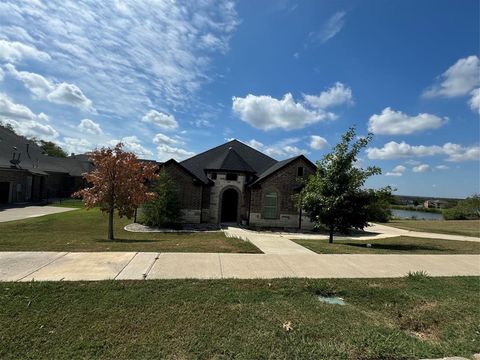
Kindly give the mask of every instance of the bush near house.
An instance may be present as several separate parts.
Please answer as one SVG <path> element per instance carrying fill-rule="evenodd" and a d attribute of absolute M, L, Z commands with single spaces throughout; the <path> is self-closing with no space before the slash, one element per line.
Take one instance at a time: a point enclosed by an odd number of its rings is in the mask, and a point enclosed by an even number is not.
<path fill-rule="evenodd" d="M 165 169 L 162 169 L 156 182 L 155 187 L 156 196 L 150 201 L 145 204 L 142 209 L 143 213 L 141 222 L 146 225 L 160 227 L 174 227 L 178 226 L 181 214 L 178 195 L 178 191 L 172 179 Z"/>
<path fill-rule="evenodd" d="M 463 200 L 459 201 L 456 206 L 448 209 L 443 209 L 443 215 L 446 220 L 469 220 L 480 219 L 480 195 L 477 194 Z"/>

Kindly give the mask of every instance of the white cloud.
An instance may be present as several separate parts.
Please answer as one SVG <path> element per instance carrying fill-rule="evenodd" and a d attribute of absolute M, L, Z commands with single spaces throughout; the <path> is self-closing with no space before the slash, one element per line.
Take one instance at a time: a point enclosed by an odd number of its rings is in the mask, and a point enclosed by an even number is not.
<path fill-rule="evenodd" d="M 368 148 L 366 151 L 369 159 L 379 159 L 383 160 L 396 159 L 406 157 L 415 157 L 430 156 L 443 153 L 443 149 L 439 146 L 423 146 L 425 145 L 413 146 L 408 144 L 404 142 L 399 143 L 392 141 L 387 143 L 381 148 Z"/>
<path fill-rule="evenodd" d="M 120 142 L 124 144 L 124 150 L 127 151 L 132 152 L 139 157 L 150 157 L 153 155 L 152 151 L 151 151 L 146 148 L 142 146 L 140 140 L 135 136 L 126 136 L 128 137 L 124 137 L 120 140 L 112 140 L 108 143 L 112 146 L 114 146 Z"/>
<path fill-rule="evenodd" d="M 175 118 L 175 117 L 169 114 L 165 114 L 165 113 L 154 110 L 150 110 L 143 116 L 142 121 L 148 123 L 153 124 L 157 126 L 166 130 L 173 130 L 178 127 L 178 123 Z"/>
<path fill-rule="evenodd" d="M 174 159 L 178 161 L 181 161 L 193 156 L 196 153 L 185 150 L 185 149 L 180 148 L 171 146 L 164 144 L 160 144 L 162 145 L 157 146 L 157 157 L 159 161 L 166 161 L 173 158 Z"/>
<path fill-rule="evenodd" d="M 93 150 L 95 148 L 94 147 L 90 142 L 85 139 L 81 138 L 76 138 L 64 137 L 63 142 L 59 144 L 68 152 L 66 153 L 82 154 Z"/>
<path fill-rule="evenodd" d="M 449 168 L 448 166 L 444 165 L 438 165 L 437 164 L 436 169 L 441 170 L 448 170 Z"/>
<path fill-rule="evenodd" d="M 480 86 L 480 59 L 475 55 L 474 55 L 460 59 L 442 74 L 439 77 L 439 82 L 423 92 L 423 96 L 428 98 L 437 97 L 455 97 L 464 96 L 471 92 L 476 87 Z"/>
<path fill-rule="evenodd" d="M 393 170 L 393 172 L 397 172 L 404 173 L 406 171 L 406 167 L 402 165 L 400 165 L 396 166 Z"/>
<path fill-rule="evenodd" d="M 405 171 L 406 171 L 406 167 L 402 165 L 399 165 L 395 167 L 391 172 L 388 172 L 384 175 L 389 176 L 393 176 L 398 177 L 402 176 Z"/>
<path fill-rule="evenodd" d="M 0 66 L 0 80 L 1 82 L 4 78 L 4 71 Z"/>
<path fill-rule="evenodd" d="M 89 111 L 95 112 L 94 107 L 93 109 L 92 101 L 85 96 L 79 87 L 74 84 L 70 84 L 65 82 L 55 85 L 54 90 L 47 95 L 47 99 L 55 103 L 73 106 Z"/>
<path fill-rule="evenodd" d="M 447 120 L 431 114 L 425 113 L 421 113 L 415 116 L 410 116 L 400 111 L 395 111 L 388 107 L 383 110 L 381 114 L 375 114 L 370 117 L 368 124 L 368 130 L 376 134 L 396 135 L 405 134 L 411 134 L 421 132 L 430 129 L 436 129 L 443 125 Z"/>
<path fill-rule="evenodd" d="M 297 146 L 300 141 L 300 138 L 287 138 L 270 145 L 266 145 L 254 139 L 244 143 L 260 151 L 273 158 L 283 159 L 295 156 L 302 154 L 308 154 L 309 152 L 305 149 L 300 148 Z"/>
<path fill-rule="evenodd" d="M 101 135 L 103 132 L 99 124 L 89 119 L 82 119 L 79 124 L 78 127 L 81 131 L 94 135 Z"/>
<path fill-rule="evenodd" d="M 447 161 L 455 162 L 468 161 L 480 161 L 480 146 L 477 145 L 465 147 L 458 144 L 451 143 L 447 143 L 442 146 L 444 151 L 448 156 Z"/>
<path fill-rule="evenodd" d="M 480 113 L 480 88 L 478 88 L 473 90 L 472 90 L 471 94 L 470 92 L 471 97 L 469 101 L 469 105 L 473 112 Z"/>
<path fill-rule="evenodd" d="M 159 145 L 163 144 L 168 145 L 175 145 L 180 143 L 180 141 L 174 138 L 168 136 L 161 133 L 157 133 L 153 139 L 153 141 L 154 143 Z"/>
<path fill-rule="evenodd" d="M 381 148 L 370 148 L 366 150 L 369 159 L 388 160 L 409 157 L 421 157 L 439 155 L 447 155 L 446 160 L 454 162 L 469 161 L 476 161 L 480 160 L 480 146 L 476 145 L 465 147 L 458 144 L 447 143 L 442 146 L 434 145 L 427 146 L 421 145 L 410 145 L 404 142 L 399 143 L 392 141 L 387 143 Z"/>
<path fill-rule="evenodd" d="M 310 148 L 315 150 L 319 150 L 324 148 L 328 143 L 326 139 L 320 136 L 314 135 L 313 135 L 309 138 L 311 138 L 310 144 Z"/>
<path fill-rule="evenodd" d="M 7 64 L 5 67 L 13 77 L 23 82 L 26 87 L 31 91 L 35 98 L 40 99 L 44 99 L 54 103 L 73 106 L 85 110 L 94 112 L 92 101 L 86 97 L 78 86 L 74 84 L 64 83 L 55 83 L 38 74 L 25 71 L 17 71 L 15 67 L 11 64 Z"/>
<path fill-rule="evenodd" d="M 254 149 L 261 150 L 264 146 L 264 144 L 254 139 L 252 139 L 246 143 L 248 145 L 254 148 Z"/>
<path fill-rule="evenodd" d="M 287 130 L 299 129 L 323 120 L 333 120 L 337 118 L 336 114 L 325 110 L 330 107 L 353 104 L 352 96 L 352 92 L 350 88 L 341 83 L 337 82 L 334 86 L 322 92 L 318 95 L 313 95 L 303 94 L 304 102 L 295 101 L 292 94 L 287 92 L 282 99 L 277 99 L 267 95 L 262 95 L 258 96 L 249 94 L 245 97 L 232 97 L 232 110 L 238 115 L 240 119 L 259 129 L 268 130 L 279 128 Z"/>
<path fill-rule="evenodd" d="M 228 51 L 230 39 L 239 23 L 234 2 L 229 0 L 219 3 L 211 1 L 180 2 L 172 1 L 144 1 L 82 2 L 74 0 L 29 1 L 5 0 L 1 2 L 0 21 L 0 39 L 8 36 L 11 41 L 1 40 L 0 56 L 6 61 L 13 62 L 28 58 L 50 60 L 50 67 L 57 78 L 72 81 L 93 99 L 97 110 L 133 117 L 145 108 L 165 108 L 169 105 L 192 104 L 195 100 L 193 96 L 204 83 L 211 80 L 212 62 L 216 55 Z M 31 31 L 31 37 L 25 29 Z"/>
<path fill-rule="evenodd" d="M 314 42 L 318 42 L 321 44 L 323 44 L 332 38 L 341 31 L 345 24 L 345 19 L 346 11 L 339 11 L 332 15 L 327 21 L 319 32 L 313 32 L 309 34 L 310 40 Z"/>
<path fill-rule="evenodd" d="M 428 164 L 421 164 L 412 168 L 412 171 L 417 173 L 424 172 L 428 171 L 430 167 Z"/>
<path fill-rule="evenodd" d="M 35 46 L 26 44 L 16 41 L 11 41 L 4 39 L 0 39 L 0 60 L 13 63 L 21 61 L 25 59 L 33 59 L 41 61 L 46 61 L 51 59 L 49 55 L 45 52 L 38 50 Z"/>
<path fill-rule="evenodd" d="M 326 119 L 334 119 L 336 115 L 320 110 L 309 109 L 303 104 L 294 100 L 292 94 L 288 93 L 281 99 L 276 99 L 270 96 L 257 96 L 250 94 L 243 98 L 239 97 L 232 97 L 232 110 L 239 116 L 241 120 L 248 123 L 257 129 L 268 130 L 279 128 L 288 130 L 299 129 Z"/>
<path fill-rule="evenodd" d="M 315 108 L 322 109 L 327 109 L 327 108 L 346 104 L 347 105 L 353 105 L 353 100 L 352 91 L 350 88 L 339 82 L 336 82 L 334 86 L 325 91 L 321 92 L 319 96 L 313 95 L 304 95 L 305 101 L 311 106 Z"/>
<path fill-rule="evenodd" d="M 388 176 L 392 176 L 399 177 L 403 175 L 402 173 L 398 172 L 388 172 L 384 175 Z"/>
<path fill-rule="evenodd" d="M 11 125 L 18 134 L 28 137 L 36 137 L 40 139 L 49 140 L 56 138 L 59 134 L 52 126 L 48 124 L 48 116 L 42 113 L 38 114 L 33 113 L 28 107 L 21 104 L 14 103 L 6 94 L 0 93 L 0 121 Z"/>

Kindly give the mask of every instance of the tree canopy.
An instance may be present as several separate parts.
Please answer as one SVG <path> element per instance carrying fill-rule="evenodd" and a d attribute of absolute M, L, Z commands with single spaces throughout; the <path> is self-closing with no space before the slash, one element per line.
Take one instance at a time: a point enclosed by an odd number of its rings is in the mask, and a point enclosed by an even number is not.
<path fill-rule="evenodd" d="M 113 148 L 102 148 L 89 153 L 90 159 L 93 163 L 95 168 L 94 170 L 84 175 L 84 177 L 91 186 L 75 193 L 71 196 L 82 198 L 87 208 L 100 207 L 101 211 L 108 213 L 109 217 L 108 240 L 114 240 L 113 227 L 113 214 L 116 209 L 120 217 L 132 218 L 136 209 L 141 204 L 153 198 L 155 194 L 147 190 L 146 182 L 155 180 L 157 177 L 156 173 L 157 166 L 147 162 L 142 162 L 132 153 L 123 151 L 123 144 L 119 143 Z"/>
<path fill-rule="evenodd" d="M 365 137 L 356 138 L 356 127 L 351 127 L 342 137 L 342 141 L 336 145 L 331 153 L 325 155 L 317 164 L 317 172 L 309 178 L 302 192 L 302 206 L 309 215 L 312 222 L 317 226 L 325 226 L 329 229 L 330 242 L 333 242 L 333 232 L 338 231 L 346 234 L 352 228 L 363 229 L 367 224 L 369 213 L 369 206 L 372 202 L 372 196 L 367 190 L 362 189 L 368 177 L 381 173 L 380 168 L 373 166 L 363 169 L 357 166 L 357 159 L 360 152 L 371 140 L 373 135 L 369 134 Z"/>

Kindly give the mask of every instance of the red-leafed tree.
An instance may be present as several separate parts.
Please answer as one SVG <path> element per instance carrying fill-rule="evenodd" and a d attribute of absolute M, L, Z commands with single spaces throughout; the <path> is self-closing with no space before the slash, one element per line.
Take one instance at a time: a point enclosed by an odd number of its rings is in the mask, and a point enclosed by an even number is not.
<path fill-rule="evenodd" d="M 99 206 L 102 212 L 108 213 L 108 240 L 114 240 L 113 225 L 113 219 L 114 211 L 117 210 L 120 217 L 126 216 L 129 219 L 133 217 L 135 210 L 139 205 L 153 198 L 155 194 L 147 189 L 146 182 L 155 180 L 157 177 L 156 172 L 157 166 L 153 164 L 139 161 L 137 157 L 132 153 L 123 150 L 123 144 L 119 143 L 113 148 L 103 148 L 95 150 L 89 154 L 90 158 L 94 165 L 95 169 L 88 173 L 84 174 L 84 177 L 91 186 L 75 193 L 71 196 L 82 198 L 87 209 Z"/>

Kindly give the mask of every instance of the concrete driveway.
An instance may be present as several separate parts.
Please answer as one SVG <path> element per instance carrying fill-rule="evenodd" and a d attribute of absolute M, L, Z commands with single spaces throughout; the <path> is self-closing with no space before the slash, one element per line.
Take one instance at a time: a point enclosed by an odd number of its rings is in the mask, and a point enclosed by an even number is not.
<path fill-rule="evenodd" d="M 18 220 L 47 215 L 58 213 L 61 213 L 69 211 L 76 210 L 76 208 L 72 208 L 49 206 L 30 206 L 20 207 L 15 207 L 0 208 L 0 222 L 4 222 Z"/>

